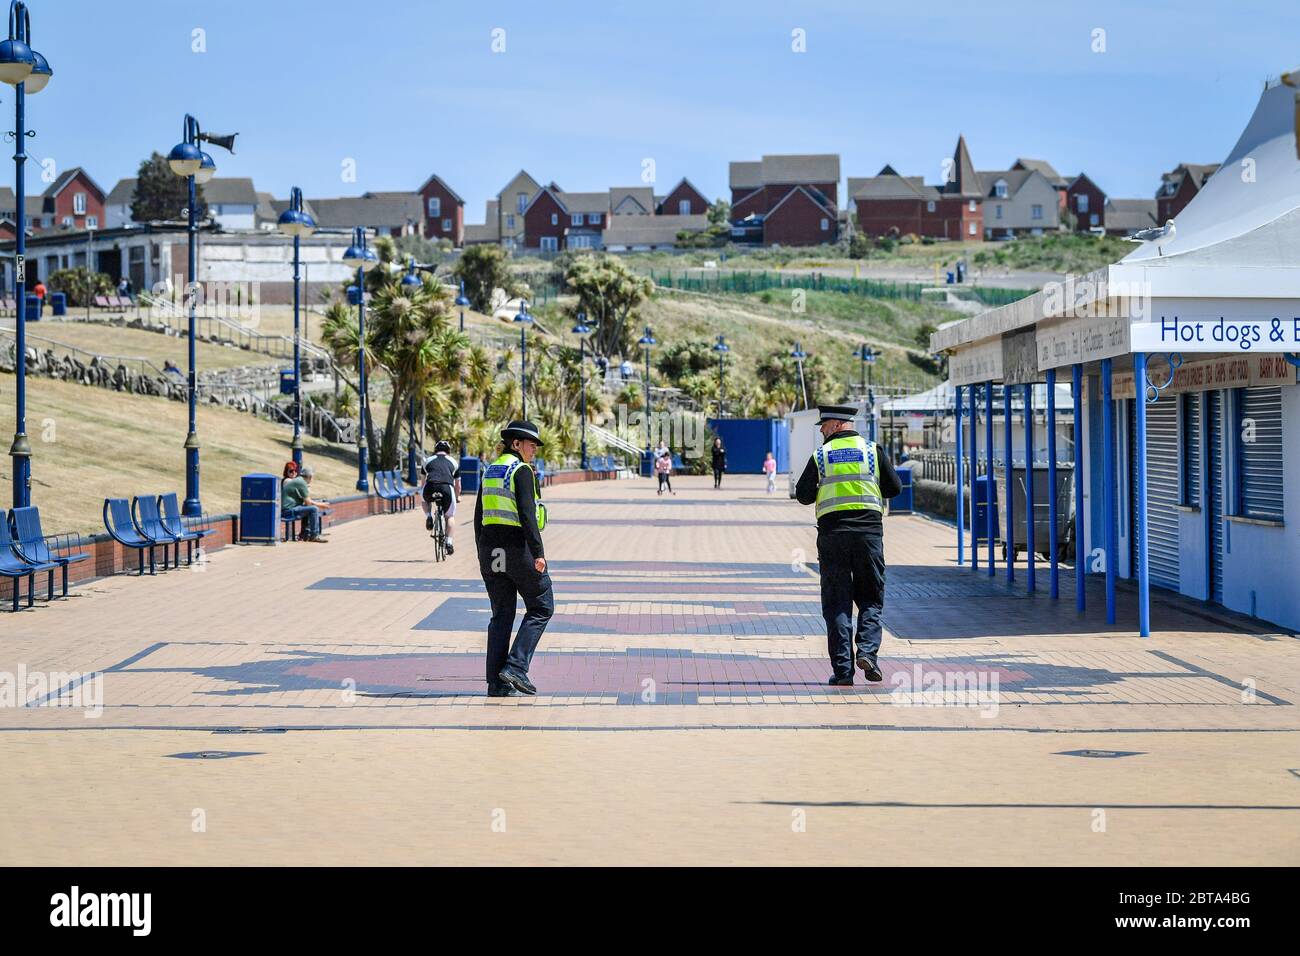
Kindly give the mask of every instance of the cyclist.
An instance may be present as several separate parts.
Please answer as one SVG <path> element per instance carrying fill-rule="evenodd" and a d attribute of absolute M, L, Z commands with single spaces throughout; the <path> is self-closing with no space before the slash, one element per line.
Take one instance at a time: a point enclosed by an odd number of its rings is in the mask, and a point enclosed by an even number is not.
<path fill-rule="evenodd" d="M 448 555 L 454 554 L 453 540 L 457 498 L 460 490 L 460 472 L 458 462 L 450 457 L 451 446 L 446 440 L 439 440 L 435 446 L 435 454 L 426 460 L 424 467 L 426 478 L 422 493 L 422 508 L 426 516 L 426 530 L 433 531 L 432 501 L 437 497 L 444 512 L 446 531 L 446 550 Z"/>

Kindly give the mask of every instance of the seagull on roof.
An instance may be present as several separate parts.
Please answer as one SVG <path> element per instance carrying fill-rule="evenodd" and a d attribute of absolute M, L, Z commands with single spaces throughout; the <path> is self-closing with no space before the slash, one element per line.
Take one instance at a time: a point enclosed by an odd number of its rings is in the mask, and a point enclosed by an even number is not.
<path fill-rule="evenodd" d="M 1171 219 L 1166 222 L 1164 226 L 1147 228 L 1125 237 L 1127 241 L 1138 242 L 1146 242 L 1160 240 L 1169 240 L 1174 238 L 1176 234 L 1175 222 Z"/>

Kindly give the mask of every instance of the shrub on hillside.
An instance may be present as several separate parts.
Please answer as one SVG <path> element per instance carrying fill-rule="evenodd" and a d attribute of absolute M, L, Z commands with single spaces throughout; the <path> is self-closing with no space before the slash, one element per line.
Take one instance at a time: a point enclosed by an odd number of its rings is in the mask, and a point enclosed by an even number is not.
<path fill-rule="evenodd" d="M 50 275 L 48 285 L 52 291 L 66 293 L 69 306 L 85 306 L 94 296 L 114 294 L 115 290 L 112 280 L 108 275 L 101 273 L 89 273 L 86 267 L 80 266 L 75 268 L 59 270 Z"/>

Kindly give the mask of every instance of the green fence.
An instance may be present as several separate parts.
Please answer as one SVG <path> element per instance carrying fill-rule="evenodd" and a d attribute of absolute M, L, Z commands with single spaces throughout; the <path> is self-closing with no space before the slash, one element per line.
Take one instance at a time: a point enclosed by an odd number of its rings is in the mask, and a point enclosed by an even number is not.
<path fill-rule="evenodd" d="M 1027 297 L 1033 294 L 1035 290 L 1029 289 L 999 288 L 991 287 L 970 287 L 969 291 L 983 304 L 993 307 L 1003 306 Z"/>
<path fill-rule="evenodd" d="M 792 273 L 761 271 L 736 271 L 705 273 L 696 276 L 676 275 L 650 270 L 650 278 L 657 286 L 694 292 L 743 294 L 779 289 L 802 289 L 816 291 L 827 291 L 873 298 L 920 300 L 923 286 L 919 284 L 884 282 L 867 279 L 834 277 L 819 273 Z"/>

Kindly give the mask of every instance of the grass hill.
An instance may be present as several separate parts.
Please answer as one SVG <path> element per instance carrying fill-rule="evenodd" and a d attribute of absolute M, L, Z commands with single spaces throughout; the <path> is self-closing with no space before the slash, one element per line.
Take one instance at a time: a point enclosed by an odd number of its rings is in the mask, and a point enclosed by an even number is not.
<path fill-rule="evenodd" d="M 44 378 L 27 378 L 28 433 L 33 449 L 32 502 L 40 507 L 46 532 L 101 532 L 103 498 L 175 491 L 183 497 L 185 486 L 183 443 L 187 429 L 187 405 L 153 397 L 132 395 Z M 240 476 L 251 472 L 276 472 L 290 456 L 291 430 L 226 408 L 199 406 L 197 423 L 201 449 L 201 501 L 209 514 L 238 511 Z M 312 491 L 326 498 L 355 493 L 355 450 L 306 438 L 305 459 L 317 469 Z M 10 373 L 0 375 L 0 408 L 6 409 L 5 436 L 12 435 L 15 379 Z M 8 506 L 12 461 L 6 454 L 0 461 L 0 483 Z"/>

